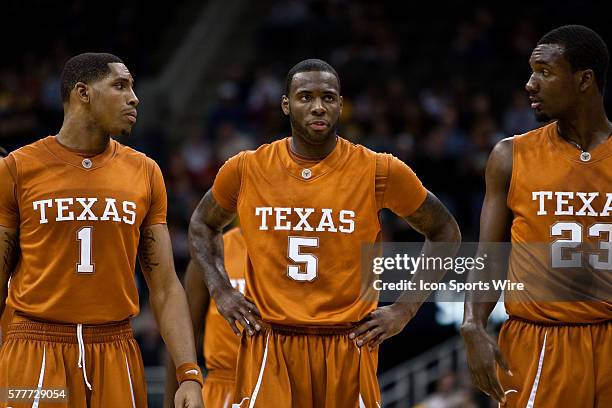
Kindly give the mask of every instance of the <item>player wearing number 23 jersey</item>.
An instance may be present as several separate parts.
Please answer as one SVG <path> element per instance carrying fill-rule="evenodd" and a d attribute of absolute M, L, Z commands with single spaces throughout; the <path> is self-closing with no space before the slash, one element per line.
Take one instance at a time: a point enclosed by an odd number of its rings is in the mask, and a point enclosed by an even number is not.
<path fill-rule="evenodd" d="M 510 317 L 501 329 L 498 349 L 484 329 L 492 303 L 468 301 L 462 331 L 466 342 L 469 365 L 478 387 L 508 407 L 595 407 L 600 408 L 612 406 L 612 225 L 610 221 L 612 210 L 612 127 L 603 108 L 603 91 L 609 58 L 606 45 L 596 33 L 584 26 L 564 26 L 553 30 L 540 39 L 529 60 L 532 72 L 526 86 L 537 120 L 550 123 L 543 127 L 499 142 L 491 154 L 487 168 L 487 191 L 481 219 L 481 243 L 505 241 L 509 232 L 513 246 L 509 261 L 508 280 L 524 284 L 523 290 L 508 291 L 505 295 L 505 306 Z M 499 364 L 496 374 L 494 360 Z"/>

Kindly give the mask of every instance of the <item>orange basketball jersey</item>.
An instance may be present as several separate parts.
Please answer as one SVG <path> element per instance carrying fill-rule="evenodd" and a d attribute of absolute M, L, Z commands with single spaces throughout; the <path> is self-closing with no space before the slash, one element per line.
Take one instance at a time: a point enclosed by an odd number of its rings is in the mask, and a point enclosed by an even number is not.
<path fill-rule="evenodd" d="M 247 247 L 246 294 L 256 304 L 264 320 L 273 323 L 289 325 L 341 325 L 360 321 L 377 306 L 371 298 L 364 301 L 360 295 L 361 285 L 360 255 L 362 244 L 377 242 L 380 232 L 378 213 L 381 207 L 388 207 L 400 216 L 407 216 L 420 206 L 426 195 L 426 191 L 414 173 L 405 164 L 389 155 L 379 154 L 339 138 L 334 150 L 324 159 L 318 162 L 307 162 L 296 157 L 290 150 L 290 138 L 262 146 L 256 151 L 244 152 L 229 160 L 220 171 L 213 187 L 213 195 L 224 208 L 238 213 Z"/>
<path fill-rule="evenodd" d="M 205 317 L 204 350 L 205 362 L 207 370 L 235 370 L 240 339 L 234 334 L 226 320 L 220 314 L 212 298 Z M 245 288 L 244 270 L 246 263 L 246 245 L 243 237 L 240 228 L 234 228 L 223 235 L 224 247 L 224 259 L 225 267 L 233 287 L 243 293 Z"/>
<path fill-rule="evenodd" d="M 93 157 L 86 157 L 61 146 L 53 135 L 13 152 L 0 163 L 0 225 L 18 229 L 21 257 L 12 276 L 7 304 L 17 312 L 41 320 L 70 323 L 95 324 L 123 320 L 138 313 L 138 295 L 134 277 L 134 271 L 141 226 L 165 223 L 166 211 L 166 194 L 161 171 L 154 161 L 142 154 L 111 140 L 105 151 Z"/>
<path fill-rule="evenodd" d="M 525 292 L 513 296 L 517 301 L 506 301 L 506 308 L 510 315 L 534 321 L 581 323 L 591 323 L 612 319 L 612 304 L 609 296 L 612 292 L 612 229 L 610 218 L 612 212 L 612 140 L 607 140 L 585 155 L 558 135 L 556 122 L 539 129 L 514 137 L 512 179 L 508 197 L 508 205 L 514 215 L 511 231 L 512 242 L 529 250 L 513 250 L 509 266 L 509 279 L 518 282 L 525 282 Z M 573 285 L 569 277 L 576 271 L 581 271 L 604 296 L 603 301 L 581 302 L 579 298 L 571 302 L 561 296 L 562 290 L 556 286 Z M 583 247 L 582 243 L 588 244 L 588 250 Z M 550 300 L 561 300 L 564 302 L 550 302 Z"/>

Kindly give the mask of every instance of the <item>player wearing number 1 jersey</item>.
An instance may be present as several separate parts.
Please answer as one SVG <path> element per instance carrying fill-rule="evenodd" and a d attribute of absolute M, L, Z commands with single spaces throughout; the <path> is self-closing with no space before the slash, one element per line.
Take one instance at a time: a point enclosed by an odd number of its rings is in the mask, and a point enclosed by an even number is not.
<path fill-rule="evenodd" d="M 135 123 L 138 100 L 133 90 L 133 78 L 121 60 L 113 55 L 86 53 L 72 58 L 65 64 L 61 84 L 65 115 L 60 132 L 14 151 L 0 162 L 0 283 L 2 287 L 0 313 L 6 303 L 15 312 L 0 350 L 0 390 L 18 389 L 65 390 L 67 394 L 61 406 L 74 407 L 147 407 L 143 367 L 137 344 L 133 337 L 129 320 L 138 313 L 138 293 L 133 278 L 137 254 L 150 291 L 151 306 L 158 320 L 161 333 L 179 369 L 177 375 L 182 383 L 176 396 L 177 406 L 201 407 L 201 376 L 195 360 L 195 348 L 185 295 L 174 271 L 170 242 L 166 224 L 166 197 L 164 183 L 160 170 L 153 160 L 113 140 L 110 135 L 128 135 Z M 12 401 L 0 396 L 0 407 L 46 406 L 45 393 L 26 401 Z M 7 283 L 10 276 L 10 288 L 7 301 Z"/>
<path fill-rule="evenodd" d="M 612 139 L 612 126 L 604 110 L 603 97 L 609 58 L 605 43 L 595 32 L 583 26 L 564 26 L 550 32 L 539 41 L 529 60 L 533 73 L 525 86 L 538 120 L 555 121 L 539 129 L 500 142 L 493 150 L 487 168 L 487 190 L 481 218 L 481 255 L 489 242 L 505 241 L 509 235 L 514 245 L 508 268 L 508 279 L 525 283 L 525 291 L 506 298 L 506 308 L 510 317 L 501 330 L 498 348 L 485 332 L 486 321 L 495 303 L 479 303 L 476 298 L 467 299 L 462 333 L 466 342 L 469 365 L 476 383 L 482 390 L 509 407 L 612 407 L 612 244 Z M 585 276 L 593 285 L 583 285 Z M 495 361 L 501 366 L 496 375 Z"/>
<path fill-rule="evenodd" d="M 291 120 L 292 136 L 231 158 L 219 172 L 212 189 L 206 194 L 193 215 L 190 228 L 193 259 L 200 264 L 208 287 L 221 313 L 237 333 L 236 320 L 243 324 L 248 335 L 242 338 L 239 352 L 234 407 L 323 408 L 365 407 L 378 408 L 381 404 L 376 375 L 378 343 L 399 332 L 416 312 L 415 304 L 399 303 L 378 309 L 375 298 L 362 298 L 361 245 L 378 241 L 380 237 L 379 210 L 387 207 L 406 220 L 431 241 L 459 241 L 459 231 L 454 219 L 437 199 L 425 189 L 409 167 L 390 155 L 376 153 L 339 137 L 336 130 L 342 106 L 339 78 L 334 69 L 322 60 L 306 60 L 296 65 L 287 76 L 286 94 L 282 99 L 282 110 Z M 238 213 L 247 247 L 246 298 L 232 288 L 223 268 L 221 229 Z"/>

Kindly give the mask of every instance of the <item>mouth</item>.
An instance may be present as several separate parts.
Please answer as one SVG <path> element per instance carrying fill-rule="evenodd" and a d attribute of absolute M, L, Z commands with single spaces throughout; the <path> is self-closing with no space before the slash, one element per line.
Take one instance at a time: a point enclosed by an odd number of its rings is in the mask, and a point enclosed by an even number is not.
<path fill-rule="evenodd" d="M 539 110 L 541 107 L 541 103 L 543 102 L 539 99 L 535 97 L 529 97 L 529 99 L 531 103 L 531 108 L 537 110 Z"/>
<path fill-rule="evenodd" d="M 312 121 L 308 123 L 308 126 L 315 131 L 320 132 L 325 130 L 329 128 L 329 124 L 325 121 L 321 120 L 315 120 L 317 121 Z"/>
<path fill-rule="evenodd" d="M 126 113 L 125 116 L 127 117 L 131 124 L 134 124 L 137 120 L 137 111 L 133 110 Z"/>

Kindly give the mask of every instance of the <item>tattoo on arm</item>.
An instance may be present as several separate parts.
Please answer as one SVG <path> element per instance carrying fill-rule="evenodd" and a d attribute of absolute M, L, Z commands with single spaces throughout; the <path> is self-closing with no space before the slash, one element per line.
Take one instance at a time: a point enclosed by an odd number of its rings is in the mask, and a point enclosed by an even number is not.
<path fill-rule="evenodd" d="M 418 232 L 423 233 L 436 230 L 448 222 L 451 217 L 444 205 L 430 192 L 428 192 L 426 199 L 420 207 L 411 215 L 405 218 L 411 226 L 413 228 Z"/>
<path fill-rule="evenodd" d="M 3 255 L 3 270 L 7 271 L 10 275 L 18 257 L 17 237 L 17 233 L 13 233 L 5 231 L 2 238 L 6 246 L 5 251 Z"/>
<path fill-rule="evenodd" d="M 149 229 L 145 229 L 142 233 L 140 238 L 139 249 L 139 257 L 141 265 L 143 272 L 150 273 L 155 267 L 159 266 L 159 262 L 155 262 L 154 256 L 155 254 L 154 246 L 156 241 L 153 232 Z"/>

